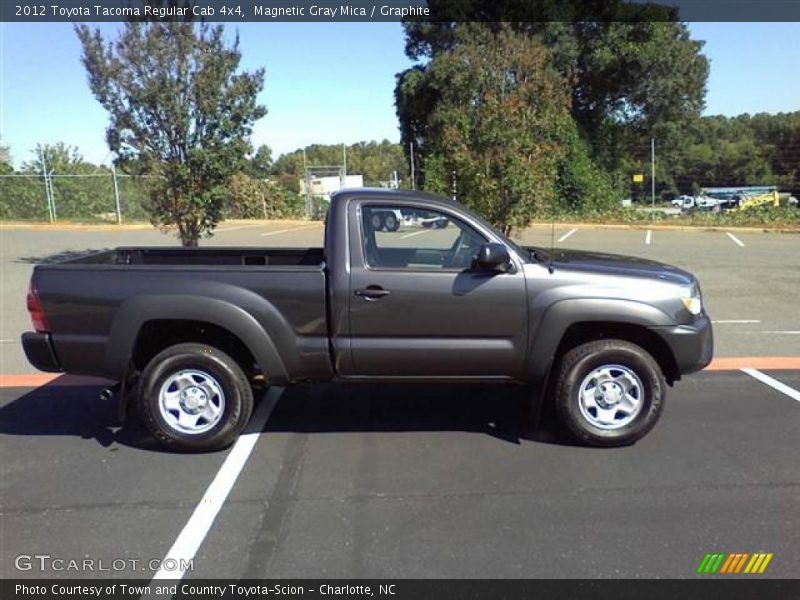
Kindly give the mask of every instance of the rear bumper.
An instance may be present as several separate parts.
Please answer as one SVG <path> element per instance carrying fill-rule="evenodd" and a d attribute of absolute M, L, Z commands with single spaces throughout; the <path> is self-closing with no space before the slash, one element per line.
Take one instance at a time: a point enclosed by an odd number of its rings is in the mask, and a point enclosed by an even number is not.
<path fill-rule="evenodd" d="M 693 324 L 664 327 L 656 327 L 652 328 L 666 343 L 669 347 L 675 360 L 678 373 L 682 375 L 699 371 L 708 366 L 713 357 L 713 334 L 711 322 L 707 315 L 702 315 Z"/>
<path fill-rule="evenodd" d="M 27 332 L 22 334 L 22 343 L 25 354 L 29 362 L 35 367 L 40 370 L 48 372 L 61 372 L 63 370 L 56 357 L 50 337 L 50 333 Z"/>

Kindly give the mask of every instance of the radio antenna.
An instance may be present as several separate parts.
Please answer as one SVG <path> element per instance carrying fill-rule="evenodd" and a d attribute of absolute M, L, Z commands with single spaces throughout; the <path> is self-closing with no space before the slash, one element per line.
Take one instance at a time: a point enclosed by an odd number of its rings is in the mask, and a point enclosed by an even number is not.
<path fill-rule="evenodd" d="M 551 204 L 551 240 L 548 265 L 548 270 L 551 275 L 554 271 L 553 263 L 554 257 L 555 231 L 555 212 Z"/>

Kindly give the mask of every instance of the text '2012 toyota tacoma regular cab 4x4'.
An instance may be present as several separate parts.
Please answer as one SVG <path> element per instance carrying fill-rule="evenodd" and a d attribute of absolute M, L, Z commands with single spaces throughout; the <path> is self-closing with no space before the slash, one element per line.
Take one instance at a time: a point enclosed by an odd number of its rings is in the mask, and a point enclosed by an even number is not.
<path fill-rule="evenodd" d="M 666 384 L 705 367 L 712 359 L 712 331 L 695 278 L 684 270 L 645 260 L 576 251 L 545 252 L 516 245 L 455 201 L 407 191 L 357 190 L 341 192 L 333 198 L 326 222 L 324 248 L 284 249 L 236 248 L 121 248 L 55 264 L 36 266 L 27 300 L 35 331 L 22 335 L 26 356 L 38 369 L 99 376 L 120 382 L 122 409 L 133 399 L 153 435 L 167 446 L 189 450 L 211 450 L 229 445 L 248 422 L 253 406 L 252 383 L 257 380 L 280 386 L 307 381 L 515 381 L 535 386 L 544 402 L 552 402 L 569 431 L 585 443 L 604 446 L 630 444 L 652 429 L 664 407 Z M 382 226 L 384 214 L 422 214 L 443 226 L 414 229 Z"/>

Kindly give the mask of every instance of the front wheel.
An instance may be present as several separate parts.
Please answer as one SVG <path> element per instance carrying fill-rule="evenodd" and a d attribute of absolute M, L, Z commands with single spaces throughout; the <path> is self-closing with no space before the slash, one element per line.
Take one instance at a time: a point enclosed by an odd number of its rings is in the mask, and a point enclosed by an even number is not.
<path fill-rule="evenodd" d="M 145 424 L 154 437 L 163 445 L 174 449 L 197 452 L 219 450 L 230 445 L 247 424 L 253 409 L 253 396 L 249 381 L 239 365 L 229 356 L 215 347 L 194 343 L 184 343 L 169 347 L 154 357 L 144 369 L 140 383 L 139 405 Z"/>
<path fill-rule="evenodd" d="M 660 367 L 650 354 L 637 345 L 621 340 L 608 339 L 583 344 L 567 352 L 560 362 L 556 376 L 554 401 L 561 420 L 577 440 L 590 445 L 611 447 L 629 445 L 640 439 L 652 429 L 660 417 L 665 402 L 666 386 Z"/>
<path fill-rule="evenodd" d="M 399 231 L 400 223 L 395 214 L 389 212 L 385 217 L 384 221 L 384 225 L 387 231 L 392 232 Z"/>

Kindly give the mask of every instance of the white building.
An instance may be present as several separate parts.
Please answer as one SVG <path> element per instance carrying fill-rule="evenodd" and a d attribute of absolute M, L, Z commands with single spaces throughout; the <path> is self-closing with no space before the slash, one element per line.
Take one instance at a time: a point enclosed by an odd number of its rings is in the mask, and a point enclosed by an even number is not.
<path fill-rule="evenodd" d="M 312 177 L 310 181 L 311 194 L 318 197 L 322 197 L 329 201 L 332 193 L 344 188 L 356 188 L 364 186 L 363 175 L 357 174 L 355 175 L 346 175 L 344 179 L 344 186 L 340 176 L 330 176 Z M 306 190 L 305 188 L 306 184 L 305 180 L 300 180 L 301 193 L 305 194 Z"/>

